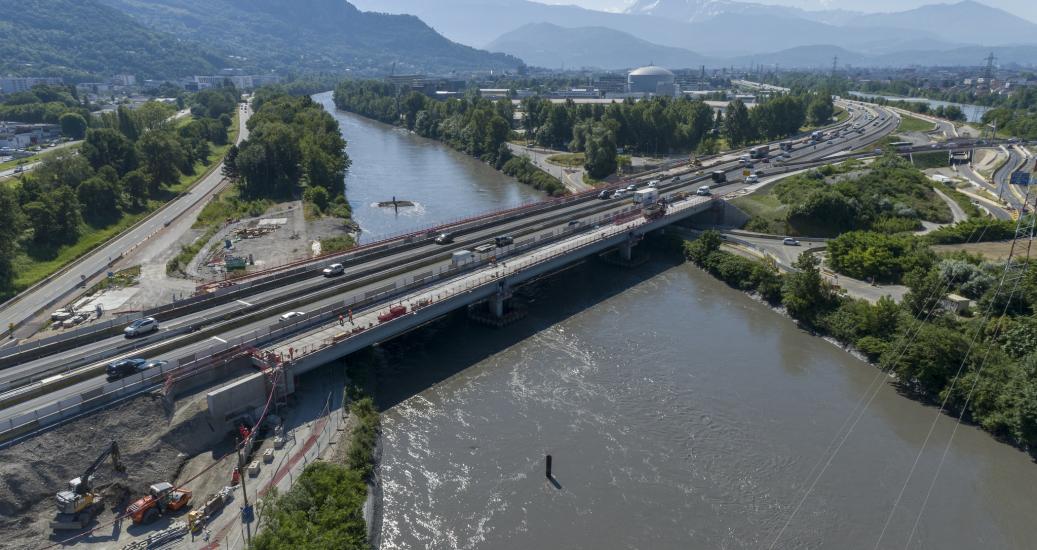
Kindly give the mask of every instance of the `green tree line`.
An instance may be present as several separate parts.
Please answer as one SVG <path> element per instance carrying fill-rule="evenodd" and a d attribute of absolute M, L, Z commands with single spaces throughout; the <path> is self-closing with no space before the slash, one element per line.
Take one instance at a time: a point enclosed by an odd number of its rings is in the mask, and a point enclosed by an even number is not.
<path fill-rule="evenodd" d="M 248 199 L 271 199 L 280 200 L 296 196 L 300 193 L 320 211 L 333 211 L 343 217 L 348 217 L 348 206 L 344 192 L 344 175 L 351 161 L 345 151 L 346 143 L 341 134 L 337 121 L 318 104 L 306 96 L 290 96 L 282 90 L 265 88 L 256 92 L 253 102 L 254 113 L 247 123 L 250 133 L 248 139 L 230 149 L 225 160 L 225 173 L 236 180 L 242 197 Z"/>
<path fill-rule="evenodd" d="M 515 115 L 511 100 L 491 100 L 474 96 L 436 100 L 416 92 L 409 92 L 397 98 L 395 86 L 388 82 L 349 80 L 341 83 L 335 89 L 334 100 L 338 108 L 391 124 L 398 124 L 424 137 L 442 141 L 458 150 L 479 158 L 521 181 L 551 194 L 562 194 L 566 189 L 557 179 L 533 166 L 527 159 L 513 157 L 506 143 L 512 132 L 511 121 Z"/>
<path fill-rule="evenodd" d="M 127 214 L 141 213 L 150 207 L 149 201 L 165 201 L 171 198 L 168 188 L 180 182 L 181 175 L 194 175 L 196 165 L 208 163 L 212 145 L 225 145 L 236 102 L 228 103 L 229 110 L 211 111 L 182 125 L 170 121 L 175 109 L 167 104 L 150 102 L 135 110 L 124 107 L 89 119 L 89 123 L 76 111 L 67 112 L 60 118 L 62 125 L 83 133 L 84 140 L 78 151 L 64 150 L 47 157 L 35 170 L 20 177 L 17 185 L 0 185 L 0 201 L 4 206 L 0 221 L 0 295 L 15 293 L 14 281 L 19 256 L 44 261 L 53 258 L 62 246 L 76 243 L 89 228 L 104 228 L 118 222 Z M 238 92 L 232 88 L 215 92 L 236 99 Z"/>
<path fill-rule="evenodd" d="M 910 290 L 900 305 L 885 297 L 874 304 L 844 296 L 820 275 L 818 260 L 811 254 L 802 254 L 790 274 L 780 275 L 773 267 L 720 250 L 720 234 L 710 231 L 695 241 L 684 243 L 684 256 L 736 288 L 757 293 L 772 303 L 784 306 L 790 316 L 818 333 L 829 335 L 858 350 L 883 369 L 897 375 L 897 384 L 905 394 L 927 402 L 947 401 L 947 413 L 975 423 L 1001 439 L 1033 452 L 1037 449 L 1037 270 L 1028 264 L 1016 292 L 999 291 L 996 282 L 1003 265 L 986 262 L 978 257 L 960 253 L 915 266 L 904 278 Z M 985 324 L 982 315 L 960 316 L 941 308 L 939 302 L 949 291 L 975 298 L 981 311 L 994 310 L 993 322 Z M 962 365 L 962 376 L 955 381 L 955 374 Z M 970 340 L 978 339 L 970 354 Z"/>

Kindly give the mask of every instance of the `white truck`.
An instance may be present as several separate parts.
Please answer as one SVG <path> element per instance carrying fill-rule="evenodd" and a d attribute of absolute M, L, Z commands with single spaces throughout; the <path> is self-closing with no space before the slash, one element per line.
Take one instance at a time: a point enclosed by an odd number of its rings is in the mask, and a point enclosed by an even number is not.
<path fill-rule="evenodd" d="M 469 250 L 460 250 L 452 253 L 451 258 L 451 265 L 454 267 L 462 266 L 475 261 L 475 256 L 473 252 Z"/>
<path fill-rule="evenodd" d="M 658 199 L 658 190 L 655 188 L 646 188 L 635 191 L 633 197 L 633 203 L 645 206 L 655 203 Z"/>

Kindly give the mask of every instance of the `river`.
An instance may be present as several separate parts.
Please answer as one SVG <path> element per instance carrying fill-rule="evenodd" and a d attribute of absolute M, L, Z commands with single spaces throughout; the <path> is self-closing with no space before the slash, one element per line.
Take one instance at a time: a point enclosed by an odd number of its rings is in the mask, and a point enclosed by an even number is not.
<path fill-rule="evenodd" d="M 879 371 L 824 340 L 805 333 L 781 315 L 691 266 L 656 256 L 636 269 L 621 269 L 591 261 L 537 285 L 531 294 L 528 317 L 502 330 L 477 326 L 458 313 L 381 347 L 385 366 L 377 373 L 376 394 L 383 413 L 381 548 L 662 548 L 769 548 L 782 525 L 792 518 L 775 548 L 873 548 L 934 418 L 939 420 L 881 543 L 883 548 L 904 548 L 954 423 L 931 408 L 896 394 Z M 953 440 L 910 548 L 1028 548 L 1036 539 L 1037 467 L 1028 456 L 973 427 L 961 426 Z M 409 142 L 414 138 L 390 128 L 339 114 L 353 153 L 387 143 Z M 380 170 L 395 177 L 369 180 L 368 197 L 379 197 L 397 188 L 373 189 L 377 184 L 405 176 L 414 159 L 383 155 Z M 872 386 L 878 389 L 858 423 L 852 416 Z M 544 454 L 552 454 L 557 487 L 544 478 Z M 513 198 L 518 191 L 501 188 L 492 196 Z M 793 511 L 816 476 L 817 482 L 793 517 Z M 350 178 L 364 168 L 356 154 Z"/>
<path fill-rule="evenodd" d="M 464 218 L 479 213 L 510 207 L 544 198 L 544 194 L 509 177 L 477 159 L 454 150 L 443 144 L 388 125 L 335 109 L 330 91 L 312 97 L 335 117 L 348 143 L 347 152 L 353 162 L 346 175 L 346 194 L 353 211 L 353 218 L 361 227 L 360 242 L 370 242 Z M 397 213 L 393 208 L 378 207 L 378 202 L 389 201 L 394 198 L 415 202 L 414 207 L 401 207 Z"/>
<path fill-rule="evenodd" d="M 920 97 L 910 97 L 883 95 L 851 91 L 850 94 L 859 97 L 872 99 L 877 98 L 882 98 L 891 101 L 899 101 L 925 103 L 932 109 L 939 107 L 956 106 L 960 108 L 965 116 L 968 122 L 981 122 L 983 115 L 992 108 L 978 105 L 956 103 Z"/>

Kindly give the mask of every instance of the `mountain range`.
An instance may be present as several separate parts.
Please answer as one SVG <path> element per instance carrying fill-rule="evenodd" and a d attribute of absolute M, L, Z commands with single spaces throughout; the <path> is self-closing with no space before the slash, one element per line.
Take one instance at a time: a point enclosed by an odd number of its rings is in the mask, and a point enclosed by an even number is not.
<path fill-rule="evenodd" d="M 148 78 L 170 75 L 210 73 L 224 63 L 222 57 L 206 49 L 167 33 L 150 29 L 123 13 L 92 0 L 0 0 L 0 71 L 0 75 L 57 76 L 80 80 L 103 74 L 128 73 Z"/>
<path fill-rule="evenodd" d="M 913 59 L 900 54 L 958 50 L 971 46 L 1007 46 L 1037 42 L 1037 24 L 971 0 L 950 4 L 937 4 L 895 13 L 867 14 L 842 10 L 812 11 L 731 0 L 638 0 L 623 13 L 608 13 L 567 5 L 548 5 L 526 0 L 353 0 L 361 8 L 416 15 L 450 39 L 466 44 L 503 51 L 522 57 L 545 49 L 533 39 L 522 45 L 522 33 L 515 33 L 528 25 L 545 23 L 564 28 L 602 28 L 621 32 L 659 47 L 677 48 L 727 64 L 734 59 L 826 44 L 859 55 L 865 64 L 892 56 L 895 65 L 910 65 Z M 611 47 L 604 39 L 583 45 L 587 50 L 607 50 Z M 546 66 L 574 65 L 561 53 Z M 648 50 L 634 57 L 652 57 Z M 539 27 L 537 40 L 546 38 Z M 565 43 L 562 38 L 555 38 L 557 44 Z M 1012 59 L 1021 63 L 1033 60 Z M 972 62 L 978 63 L 985 53 Z"/>

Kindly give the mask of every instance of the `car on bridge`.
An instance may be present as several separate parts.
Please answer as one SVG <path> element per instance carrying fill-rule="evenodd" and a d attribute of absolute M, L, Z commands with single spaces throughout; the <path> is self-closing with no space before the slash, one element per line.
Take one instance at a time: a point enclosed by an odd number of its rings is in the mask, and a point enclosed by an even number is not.
<path fill-rule="evenodd" d="M 106 368 L 106 377 L 109 382 L 121 379 L 143 371 L 146 368 L 147 360 L 142 358 L 129 358 L 116 361 L 109 364 Z"/>
<path fill-rule="evenodd" d="M 305 315 L 305 312 L 297 311 L 292 311 L 281 315 L 278 319 L 282 322 L 286 322 L 291 320 L 291 319 Z"/>
<path fill-rule="evenodd" d="M 344 274 L 344 265 L 340 263 L 334 263 L 323 269 L 322 273 L 324 277 L 332 277 Z"/>
<path fill-rule="evenodd" d="M 124 329 L 124 335 L 128 338 L 139 336 L 159 330 L 159 322 L 150 316 L 145 318 L 137 319 Z"/>
<path fill-rule="evenodd" d="M 606 200 L 612 197 L 612 193 L 610 190 L 606 189 L 601 191 L 598 195 L 598 199 L 605 200 Z"/>
<path fill-rule="evenodd" d="M 435 238 L 435 244 L 449 244 L 453 242 L 455 237 L 454 234 L 448 232 L 444 232 L 440 234 Z"/>

